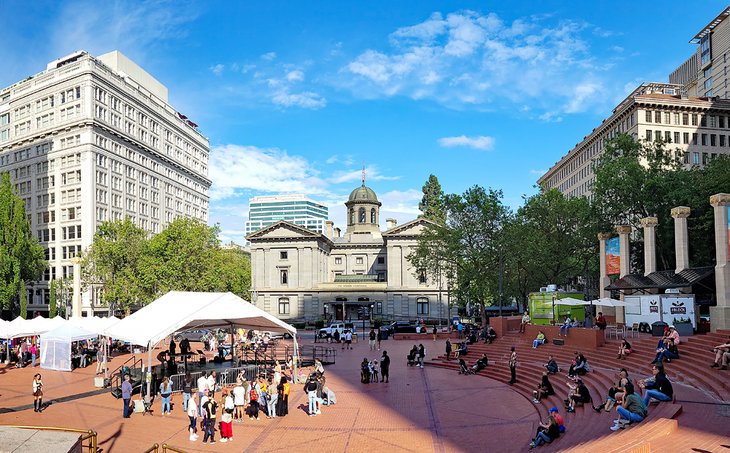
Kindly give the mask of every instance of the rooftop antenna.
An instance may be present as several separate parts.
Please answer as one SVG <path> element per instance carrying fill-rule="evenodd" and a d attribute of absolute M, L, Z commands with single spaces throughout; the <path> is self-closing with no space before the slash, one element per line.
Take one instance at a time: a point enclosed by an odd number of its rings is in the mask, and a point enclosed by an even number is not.
<path fill-rule="evenodd" d="M 365 184 L 366 175 L 365 174 L 365 168 L 364 163 L 363 161 L 362 170 L 362 186 L 366 185 Z"/>

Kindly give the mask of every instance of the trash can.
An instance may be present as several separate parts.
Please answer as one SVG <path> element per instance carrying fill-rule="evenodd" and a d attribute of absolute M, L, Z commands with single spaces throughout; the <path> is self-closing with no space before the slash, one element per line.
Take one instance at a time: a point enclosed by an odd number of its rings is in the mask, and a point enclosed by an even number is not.
<path fill-rule="evenodd" d="M 666 327 L 668 327 L 667 323 L 661 321 L 657 321 L 657 322 L 652 323 L 652 336 L 659 336 L 659 337 L 663 336 L 664 331 Z"/>

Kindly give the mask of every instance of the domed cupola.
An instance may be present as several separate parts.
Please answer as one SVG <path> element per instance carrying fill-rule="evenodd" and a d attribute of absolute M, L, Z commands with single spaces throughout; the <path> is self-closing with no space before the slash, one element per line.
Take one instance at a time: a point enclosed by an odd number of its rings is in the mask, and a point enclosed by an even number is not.
<path fill-rule="evenodd" d="M 379 209 L 382 204 L 378 200 L 376 193 L 370 188 L 365 185 L 365 173 L 363 168 L 363 174 L 361 186 L 353 190 L 350 195 L 348 200 L 345 204 L 347 208 L 347 227 L 346 234 L 371 232 L 380 235 L 379 220 Z"/>

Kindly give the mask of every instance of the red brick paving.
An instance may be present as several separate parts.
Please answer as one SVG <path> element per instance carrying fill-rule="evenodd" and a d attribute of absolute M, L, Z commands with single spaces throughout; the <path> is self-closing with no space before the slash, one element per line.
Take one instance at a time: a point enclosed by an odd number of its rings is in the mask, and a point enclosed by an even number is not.
<path fill-rule="evenodd" d="M 0 425 L 36 425 L 90 428 L 99 432 L 99 446 L 106 452 L 141 452 L 155 443 L 167 443 L 191 452 L 287 451 L 350 452 L 398 451 L 423 452 L 487 451 L 494 452 L 522 450 L 529 442 L 538 414 L 534 406 L 503 383 L 474 376 L 460 376 L 448 369 L 406 367 L 405 357 L 412 343 L 389 340 L 382 343 L 392 359 L 390 383 L 362 385 L 359 380 L 359 364 L 364 357 L 379 358 L 381 352 L 370 352 L 366 342 L 355 343 L 353 351 L 337 350 L 337 364 L 325 367 L 328 384 L 336 393 L 339 402 L 333 407 L 324 407 L 320 416 L 310 417 L 305 413 L 306 397 L 300 384 L 292 388 L 289 416 L 272 420 L 249 421 L 233 425 L 234 442 L 202 445 L 202 437 L 194 443 L 188 441 L 187 419 L 182 410 L 182 397 L 177 394 L 173 397 L 175 408 L 171 416 L 133 414 L 131 419 L 123 420 L 121 416 L 122 403 L 107 393 L 52 405 L 39 415 L 30 410 L 0 414 Z M 32 375 L 37 371 L 43 373 L 45 401 L 92 390 L 95 366 L 70 372 L 58 372 L 36 369 L 0 369 L 0 408 L 9 408 L 32 404 L 30 390 Z M 443 344 L 424 341 L 428 357 L 440 352 Z M 122 359 L 116 358 L 111 365 L 122 364 Z M 153 407 L 159 415 L 159 401 Z"/>

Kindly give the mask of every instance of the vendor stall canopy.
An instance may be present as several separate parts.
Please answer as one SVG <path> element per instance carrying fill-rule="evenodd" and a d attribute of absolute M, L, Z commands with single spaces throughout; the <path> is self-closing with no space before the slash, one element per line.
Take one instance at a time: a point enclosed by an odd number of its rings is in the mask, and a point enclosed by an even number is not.
<path fill-rule="evenodd" d="M 227 327 L 267 330 L 275 332 L 288 332 L 295 336 L 296 329 L 272 315 L 256 307 L 232 293 L 178 292 L 173 291 L 168 293 L 107 329 L 104 333 L 110 337 L 127 341 L 133 344 L 152 347 L 175 332 L 196 328 L 229 328 Z"/>

